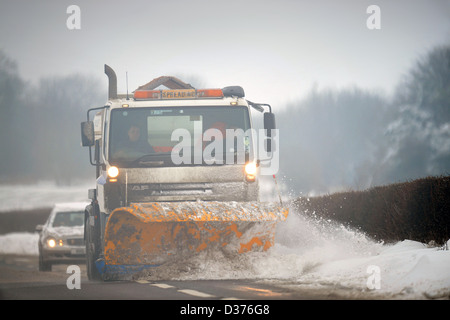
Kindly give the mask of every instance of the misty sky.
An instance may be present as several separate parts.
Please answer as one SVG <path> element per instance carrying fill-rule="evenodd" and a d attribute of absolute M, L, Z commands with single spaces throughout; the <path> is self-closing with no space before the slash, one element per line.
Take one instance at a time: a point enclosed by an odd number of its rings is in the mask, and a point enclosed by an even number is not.
<path fill-rule="evenodd" d="M 114 68 L 119 79 L 119 92 L 126 92 L 126 72 L 128 72 L 130 91 L 160 75 L 174 75 L 194 84 L 211 87 L 221 87 L 229 85 L 242 85 L 248 99 L 271 104 L 279 108 L 307 93 L 312 86 L 338 88 L 351 85 L 377 90 L 390 94 L 400 78 L 420 55 L 424 55 L 429 49 L 450 39 L 450 0 L 384 0 L 256 1 L 154 1 L 132 0 L 128 1 L 84 0 L 56 1 L 0 0 L 0 49 L 17 62 L 21 76 L 32 83 L 43 77 L 80 73 L 97 77 L 106 88 L 106 76 L 102 73 L 105 62 Z M 365 23 L 370 15 L 365 11 L 373 3 L 381 8 L 381 30 L 369 30 Z M 68 30 L 66 22 L 71 15 L 66 12 L 70 4 L 77 4 L 81 10 L 79 30 Z"/>

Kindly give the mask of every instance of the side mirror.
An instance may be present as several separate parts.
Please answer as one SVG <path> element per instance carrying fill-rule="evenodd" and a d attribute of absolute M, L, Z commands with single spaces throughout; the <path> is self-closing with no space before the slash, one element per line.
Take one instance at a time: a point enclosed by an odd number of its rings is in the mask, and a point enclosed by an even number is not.
<path fill-rule="evenodd" d="M 94 128 L 94 124 L 93 121 L 87 121 L 81 123 L 81 132 L 82 146 L 86 147 L 87 146 L 93 146 L 95 142 Z"/>
<path fill-rule="evenodd" d="M 264 129 L 268 130 L 268 136 L 270 136 L 270 130 L 275 129 L 276 129 L 275 117 L 274 113 L 269 112 L 265 112 L 264 115 Z"/>
<path fill-rule="evenodd" d="M 35 231 L 40 233 L 41 232 L 43 231 L 43 227 L 45 226 L 42 225 L 38 225 L 35 227 Z"/>
<path fill-rule="evenodd" d="M 275 120 L 275 116 L 273 113 L 269 112 L 265 112 L 264 115 L 264 129 L 266 130 L 266 134 L 267 138 L 265 144 L 266 152 L 272 152 L 272 134 L 271 130 L 277 129 L 276 128 Z"/>

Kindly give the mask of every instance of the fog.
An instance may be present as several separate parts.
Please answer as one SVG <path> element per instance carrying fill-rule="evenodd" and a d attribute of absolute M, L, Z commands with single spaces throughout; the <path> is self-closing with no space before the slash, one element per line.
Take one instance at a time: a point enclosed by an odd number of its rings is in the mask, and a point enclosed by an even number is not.
<path fill-rule="evenodd" d="M 366 189 L 374 186 L 410 180 L 431 175 L 448 175 L 450 171 L 450 44 L 434 48 L 427 54 L 418 58 L 416 62 L 399 82 L 392 97 L 387 97 L 383 94 L 354 87 L 338 90 L 319 90 L 313 89 L 305 99 L 291 105 L 279 115 L 281 154 L 288 154 L 290 157 L 282 157 L 281 164 L 284 181 L 290 186 L 293 193 L 327 193 L 337 191 Z"/>
<path fill-rule="evenodd" d="M 67 25 L 72 13 L 65 12 L 72 3 L 45 1 L 34 2 L 1 0 L 0 5 L 0 155 L 0 183 L 35 182 L 41 180 L 53 180 L 60 184 L 71 184 L 81 179 L 92 179 L 95 171 L 89 164 L 87 149 L 80 147 L 80 122 L 85 120 L 87 108 L 102 105 L 106 99 L 106 77 L 103 73 L 103 64 L 110 64 L 118 73 L 120 93 L 126 91 L 125 72 L 129 74 L 129 91 L 161 75 L 174 75 L 197 87 L 243 86 L 249 100 L 268 103 L 274 107 L 280 134 L 280 168 L 278 176 L 285 192 L 291 195 L 327 193 L 339 190 L 360 189 L 432 175 L 447 175 L 450 170 L 450 3 L 446 1 L 358 1 L 288 1 L 210 2 L 196 1 L 188 4 L 178 1 L 159 3 L 132 1 L 126 5 L 118 3 L 77 1 L 81 12 L 80 29 L 70 30 Z M 378 4 L 381 10 L 380 30 L 370 30 L 366 24 L 370 15 L 365 10 L 372 4 Z"/>
<path fill-rule="evenodd" d="M 88 162 L 87 150 L 80 148 L 80 123 L 86 120 L 86 111 L 90 107 L 104 103 L 106 95 L 105 91 L 101 89 L 100 81 L 76 74 L 63 77 L 42 78 L 36 86 L 26 83 L 17 73 L 17 65 L 0 51 L 0 99 L 2 114 L 0 121 L 0 161 L 2 165 L 0 171 L 0 178 L 3 183 L 29 183 L 45 180 L 53 180 L 59 184 L 69 184 L 80 180 L 89 178 L 94 172 Z"/>

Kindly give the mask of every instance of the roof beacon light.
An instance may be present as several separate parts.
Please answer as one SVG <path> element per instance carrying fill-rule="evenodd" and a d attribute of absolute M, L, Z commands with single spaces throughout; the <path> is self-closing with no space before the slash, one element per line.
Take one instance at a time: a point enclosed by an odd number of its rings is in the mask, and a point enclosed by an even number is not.
<path fill-rule="evenodd" d="M 197 90 L 193 89 L 177 89 L 175 90 L 138 90 L 134 92 L 134 99 L 139 100 L 157 100 L 164 99 L 168 100 L 171 99 L 186 99 L 209 98 L 221 98 L 224 96 L 221 89 L 201 89 Z"/>
<path fill-rule="evenodd" d="M 221 98 L 223 97 L 223 93 L 221 89 L 204 89 L 200 90 L 197 90 L 197 94 L 198 98 Z"/>

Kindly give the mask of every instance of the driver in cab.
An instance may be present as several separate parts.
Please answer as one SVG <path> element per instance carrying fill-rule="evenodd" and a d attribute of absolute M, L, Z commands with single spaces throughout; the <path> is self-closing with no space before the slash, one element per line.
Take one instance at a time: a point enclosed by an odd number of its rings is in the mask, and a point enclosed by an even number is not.
<path fill-rule="evenodd" d="M 152 146 L 148 143 L 147 139 L 141 139 L 141 130 L 139 126 L 135 125 L 131 125 L 127 132 L 127 138 L 123 141 L 119 143 L 116 148 L 117 151 L 113 154 L 115 159 L 134 159 L 147 154 L 156 153 Z"/>

